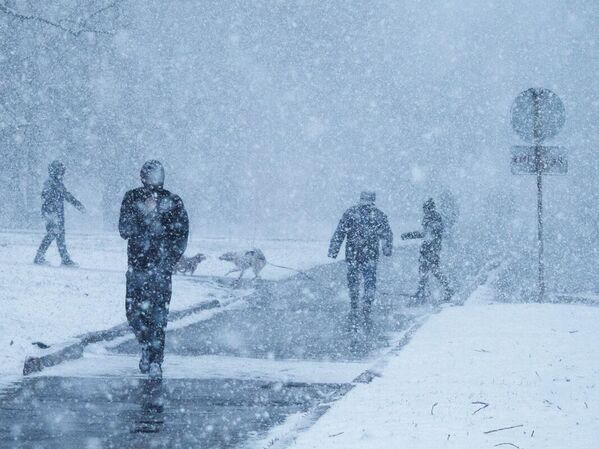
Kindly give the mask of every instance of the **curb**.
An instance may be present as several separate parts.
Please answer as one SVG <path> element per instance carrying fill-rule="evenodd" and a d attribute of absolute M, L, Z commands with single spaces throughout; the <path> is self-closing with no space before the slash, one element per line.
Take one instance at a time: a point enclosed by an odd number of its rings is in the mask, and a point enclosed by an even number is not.
<path fill-rule="evenodd" d="M 429 315 L 423 317 L 408 328 L 404 334 L 388 352 L 383 355 L 370 367 L 353 379 L 345 390 L 337 394 L 327 403 L 318 405 L 311 410 L 305 413 L 300 423 L 290 430 L 266 443 L 258 441 L 258 444 L 266 444 L 259 449 L 282 449 L 288 447 L 296 436 L 301 432 L 309 430 L 315 422 L 328 412 L 333 405 L 343 400 L 347 393 L 364 384 L 368 384 L 377 378 L 382 377 L 383 371 L 389 362 L 390 357 L 399 355 L 404 348 L 408 345 L 416 334 L 424 325 L 432 315 L 440 313 L 446 309 L 438 307 Z M 472 282 L 465 286 L 463 293 L 463 298 L 457 305 L 463 306 L 472 293 L 480 286 L 487 282 L 491 271 L 498 268 L 499 263 L 494 261 L 484 265 L 472 278 Z"/>
<path fill-rule="evenodd" d="M 85 347 L 91 344 L 103 341 L 109 341 L 124 335 L 130 331 L 128 323 L 122 323 L 118 325 L 106 330 L 91 332 L 78 337 L 79 341 L 69 345 L 55 352 L 45 355 L 37 357 L 27 357 L 24 363 L 23 372 L 24 376 L 40 372 L 45 368 L 55 366 L 63 362 L 77 359 L 82 357 Z M 177 320 L 201 311 L 221 307 L 221 303 L 217 300 L 211 300 L 183 310 L 174 311 L 169 314 L 169 322 Z"/>
<path fill-rule="evenodd" d="M 574 294 L 575 295 L 565 294 L 555 294 L 556 301 L 551 303 L 560 304 L 569 304 L 578 305 L 595 306 L 595 307 L 599 306 L 599 300 L 595 298 L 590 298 L 586 296 L 582 295 L 578 295 Z"/>
<path fill-rule="evenodd" d="M 289 447 L 298 434 L 307 431 L 324 415 L 336 404 L 341 402 L 348 393 L 364 384 L 369 384 L 376 378 L 382 377 L 382 371 L 388 363 L 390 357 L 398 354 L 406 347 L 417 332 L 424 325 L 428 318 L 426 317 L 413 323 L 405 332 L 392 348 L 375 361 L 372 366 L 364 371 L 350 382 L 341 386 L 340 391 L 337 392 L 324 403 L 319 404 L 302 414 L 300 421 L 290 429 L 285 431 L 280 435 L 275 437 L 268 441 L 262 438 L 258 440 L 242 446 L 245 449 L 253 448 L 260 449 L 283 449 Z"/>

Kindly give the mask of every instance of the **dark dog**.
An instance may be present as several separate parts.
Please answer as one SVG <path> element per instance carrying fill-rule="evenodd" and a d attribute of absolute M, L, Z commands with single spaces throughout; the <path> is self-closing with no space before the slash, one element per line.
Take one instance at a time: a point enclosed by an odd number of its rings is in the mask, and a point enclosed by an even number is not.
<path fill-rule="evenodd" d="M 175 273 L 179 273 L 184 275 L 188 272 L 191 276 L 196 271 L 197 267 L 202 261 L 206 260 L 206 255 L 199 253 L 192 257 L 182 256 L 176 265 L 174 269 Z"/>

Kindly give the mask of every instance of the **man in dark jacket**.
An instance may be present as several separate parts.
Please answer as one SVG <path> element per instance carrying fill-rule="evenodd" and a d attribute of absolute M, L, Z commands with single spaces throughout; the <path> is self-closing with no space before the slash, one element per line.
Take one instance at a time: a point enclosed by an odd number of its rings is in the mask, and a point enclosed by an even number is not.
<path fill-rule="evenodd" d="M 442 242 L 444 230 L 444 224 L 441 215 L 437 212 L 434 200 L 430 198 L 423 204 L 423 230 L 419 231 L 406 233 L 401 236 L 403 240 L 410 239 L 423 239 L 420 250 L 419 272 L 420 276 L 418 290 L 415 296 L 418 301 L 423 301 L 425 296 L 428 280 L 431 273 L 439 280 L 444 289 L 444 300 L 449 301 L 453 295 L 453 290 L 450 288 L 448 279 L 442 271 L 440 267 L 440 255 L 442 247 Z"/>
<path fill-rule="evenodd" d="M 362 192 L 359 204 L 347 210 L 343 215 L 331 240 L 328 256 L 332 258 L 336 258 L 343 242 L 346 238 L 346 247 L 347 277 L 350 296 L 351 317 L 356 318 L 358 310 L 360 293 L 360 282 L 362 277 L 364 284 L 364 300 L 363 311 L 365 319 L 369 317 L 372 304 L 375 298 L 376 288 L 376 274 L 379 255 L 380 240 L 384 240 L 382 248 L 384 256 L 392 256 L 393 234 L 389 225 L 387 216 L 375 206 L 376 196 L 374 192 Z"/>
<path fill-rule="evenodd" d="M 66 188 L 63 183 L 63 180 L 66 169 L 65 165 L 59 161 L 54 161 L 48 166 L 49 178 L 45 181 L 42 193 L 42 215 L 46 222 L 46 235 L 41 243 L 34 260 L 34 264 L 46 264 L 45 254 L 52 242 L 56 239 L 57 245 L 63 266 L 72 266 L 76 265 L 70 257 L 66 247 L 65 234 L 64 200 L 69 202 L 81 212 L 86 212 L 83 204 L 74 197 Z"/>
<path fill-rule="evenodd" d="M 150 377 L 161 378 L 167 318 L 172 291 L 171 282 L 174 267 L 186 249 L 189 229 L 188 216 L 180 197 L 163 188 L 164 180 L 164 169 L 160 161 L 152 160 L 144 164 L 140 173 L 143 187 L 128 191 L 124 197 L 121 208 L 119 226 L 120 236 L 128 241 L 128 261 L 126 303 L 126 313 L 128 321 L 141 345 L 142 355 L 139 366 L 141 373 L 149 373 Z"/>

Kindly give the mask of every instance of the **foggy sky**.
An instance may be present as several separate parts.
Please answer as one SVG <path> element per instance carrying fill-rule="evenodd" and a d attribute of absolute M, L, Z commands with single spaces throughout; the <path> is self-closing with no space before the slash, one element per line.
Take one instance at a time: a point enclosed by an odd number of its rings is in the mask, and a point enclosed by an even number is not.
<path fill-rule="evenodd" d="M 485 194 L 507 191 L 518 197 L 518 207 L 533 206 L 534 180 L 509 174 L 509 146 L 521 143 L 509 127 L 508 111 L 514 96 L 531 85 L 552 88 L 566 104 L 567 124 L 555 141 L 570 148 L 571 176 L 548 181 L 548 208 L 567 191 L 574 193 L 594 184 L 597 111 L 597 25 L 599 9 L 595 2 L 500 1 L 410 2 L 246 2 L 142 1 L 129 3 L 125 9 L 130 25 L 115 37 L 116 53 L 127 61 L 126 67 L 111 68 L 97 74 L 134 88 L 136 100 L 125 113 L 143 116 L 139 131 L 143 153 L 164 159 L 169 166 L 169 182 L 193 208 L 198 227 L 210 233 L 224 223 L 241 233 L 248 223 L 258 228 L 257 234 L 299 235 L 327 234 L 342 210 L 353 203 L 362 188 L 377 190 L 380 204 L 398 225 L 417 222 L 422 199 L 448 188 L 459 195 L 463 212 L 475 214 Z M 110 96 L 110 86 L 105 84 L 98 95 Z"/>

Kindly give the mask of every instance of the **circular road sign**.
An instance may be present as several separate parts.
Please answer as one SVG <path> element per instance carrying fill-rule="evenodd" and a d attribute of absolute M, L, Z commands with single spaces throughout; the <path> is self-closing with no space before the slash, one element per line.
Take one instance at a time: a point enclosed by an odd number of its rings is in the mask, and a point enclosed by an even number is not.
<path fill-rule="evenodd" d="M 542 88 L 531 88 L 520 93 L 513 102 L 511 109 L 511 123 L 514 130 L 523 140 L 533 143 L 539 143 L 551 138 L 558 134 L 565 122 L 565 108 L 560 98 L 550 90 Z"/>

